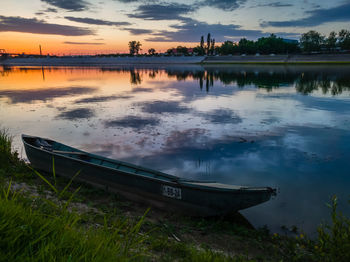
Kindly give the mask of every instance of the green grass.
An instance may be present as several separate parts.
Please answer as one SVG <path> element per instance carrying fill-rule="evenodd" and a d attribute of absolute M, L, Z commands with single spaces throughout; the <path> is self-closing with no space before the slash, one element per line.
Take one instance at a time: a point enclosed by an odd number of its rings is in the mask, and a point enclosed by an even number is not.
<path fill-rule="evenodd" d="M 51 209 L 44 209 L 44 204 L 39 208 L 35 209 L 24 199 L 7 189 L 1 188 L 3 192 L 0 196 L 0 261 L 127 261 L 140 259 L 143 255 L 142 246 L 141 244 L 147 237 L 139 234 L 140 229 L 143 222 L 144 217 L 134 224 L 129 221 L 110 222 L 106 220 L 105 223 L 96 228 L 90 225 L 86 227 L 80 223 L 81 217 L 76 213 L 57 210 L 54 212 L 46 212 Z"/>
<path fill-rule="evenodd" d="M 325 224 L 318 227 L 318 237 L 317 241 L 314 246 L 314 251 L 316 258 L 320 261 L 350 261 L 350 219 L 346 217 L 340 212 L 337 211 L 337 203 L 338 199 L 335 195 L 332 199 L 332 203 L 328 205 L 331 211 L 332 224 Z"/>
<path fill-rule="evenodd" d="M 0 129 L 0 164 L 2 168 L 6 168 L 9 167 L 10 164 L 14 157 L 11 151 L 12 138 L 5 129 Z"/>

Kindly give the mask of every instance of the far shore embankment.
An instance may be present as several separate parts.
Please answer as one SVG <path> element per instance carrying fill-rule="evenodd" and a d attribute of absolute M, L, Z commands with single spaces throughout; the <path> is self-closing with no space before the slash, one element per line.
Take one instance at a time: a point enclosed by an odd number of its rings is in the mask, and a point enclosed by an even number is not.
<path fill-rule="evenodd" d="M 224 56 L 210 56 L 205 58 L 202 63 L 205 64 L 303 64 L 336 63 L 350 63 L 350 54 L 316 54 L 314 55 L 258 55 Z"/>
<path fill-rule="evenodd" d="M 350 64 L 350 54 L 316 54 L 312 55 L 243 55 L 221 56 L 138 56 L 134 57 L 124 56 L 117 56 L 113 57 L 107 56 L 81 56 L 49 57 L 17 57 L 0 60 L 0 65 L 7 66 L 102 66 L 125 65 L 136 65 L 157 64 L 161 65 L 188 64 L 329 64 Z"/>

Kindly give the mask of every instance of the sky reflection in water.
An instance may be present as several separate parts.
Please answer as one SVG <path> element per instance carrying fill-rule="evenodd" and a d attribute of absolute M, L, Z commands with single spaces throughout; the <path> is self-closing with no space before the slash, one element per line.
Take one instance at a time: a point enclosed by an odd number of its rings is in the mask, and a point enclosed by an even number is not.
<path fill-rule="evenodd" d="M 332 194 L 337 194 L 342 201 L 340 206 L 346 213 L 350 213 L 350 208 L 345 203 L 349 197 L 350 137 L 350 66 L 244 66 L 200 66 L 148 67 L 80 68 L 64 67 L 54 68 L 26 67 L 0 68 L 0 117 L 1 125 L 8 128 L 15 136 L 15 146 L 21 152 L 20 133 L 27 133 L 51 138 L 84 150 L 150 167 L 183 177 L 216 180 L 227 183 L 257 186 L 276 186 L 281 190 L 276 199 L 241 212 L 256 226 L 268 225 L 274 231 L 279 231 L 282 224 L 288 227 L 295 225 L 307 232 L 314 232 L 316 225 L 329 216 L 325 204 Z"/>

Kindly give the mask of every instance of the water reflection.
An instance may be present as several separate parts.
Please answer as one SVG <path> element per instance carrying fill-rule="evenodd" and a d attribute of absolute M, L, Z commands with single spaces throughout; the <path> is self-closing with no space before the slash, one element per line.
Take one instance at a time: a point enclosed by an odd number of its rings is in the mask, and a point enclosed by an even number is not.
<path fill-rule="evenodd" d="M 64 88 L 51 87 L 46 89 L 32 90 L 0 90 L 0 98 L 3 97 L 9 98 L 7 102 L 12 104 L 19 103 L 45 102 L 49 100 L 53 100 L 55 98 L 69 96 L 76 96 L 95 92 L 97 88 L 93 87 L 72 86 L 70 87 L 62 87 Z"/>
<path fill-rule="evenodd" d="M 23 67 L 5 68 L 0 69 L 0 124 L 9 128 L 15 136 L 15 146 L 20 151 L 21 144 L 19 134 L 24 133 L 48 137 L 87 151 L 149 167 L 183 177 L 212 180 L 235 184 L 279 187 L 281 192 L 275 200 L 242 212 L 255 226 L 267 225 L 274 231 L 278 231 L 283 224 L 288 227 L 295 225 L 308 232 L 314 232 L 316 225 L 329 214 L 324 204 L 332 194 L 337 194 L 339 198 L 345 200 L 339 204 L 345 213 L 350 211 L 344 204 L 348 197 L 350 148 L 350 73 L 350 66 L 208 66 L 158 66 L 148 65 L 143 67 L 133 67 L 123 66 L 110 68 L 78 67 L 45 67 L 45 80 L 40 67 L 27 68 Z"/>
<path fill-rule="evenodd" d="M 57 118 L 59 118 L 74 121 L 74 120 L 83 119 L 88 119 L 94 116 L 95 116 L 95 112 L 92 109 L 88 108 L 77 108 L 79 109 L 75 109 L 62 112 L 58 115 L 57 114 Z"/>

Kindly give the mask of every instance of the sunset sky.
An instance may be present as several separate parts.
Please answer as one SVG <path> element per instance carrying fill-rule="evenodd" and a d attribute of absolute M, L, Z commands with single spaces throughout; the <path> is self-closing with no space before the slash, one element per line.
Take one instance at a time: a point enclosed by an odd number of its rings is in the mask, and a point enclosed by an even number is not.
<path fill-rule="evenodd" d="M 227 40 L 238 40 L 243 37 L 254 39 L 274 33 L 278 36 L 286 38 L 299 39 L 301 33 L 311 30 L 316 30 L 327 36 L 332 30 L 350 29 L 350 0 L 344 0 L 293 0 L 282 1 L 270 0 L 196 0 L 162 1 L 154 0 L 148 1 L 124 0 L 1 0 L 0 11 L 0 49 L 4 49 L 8 52 L 38 53 L 40 43 L 44 54 L 86 54 L 128 52 L 128 41 L 134 40 L 141 41 L 143 53 L 152 47 L 158 52 L 162 52 L 169 48 L 179 45 L 194 46 L 198 44 L 201 35 L 206 35 L 209 31 L 217 43 Z"/>

